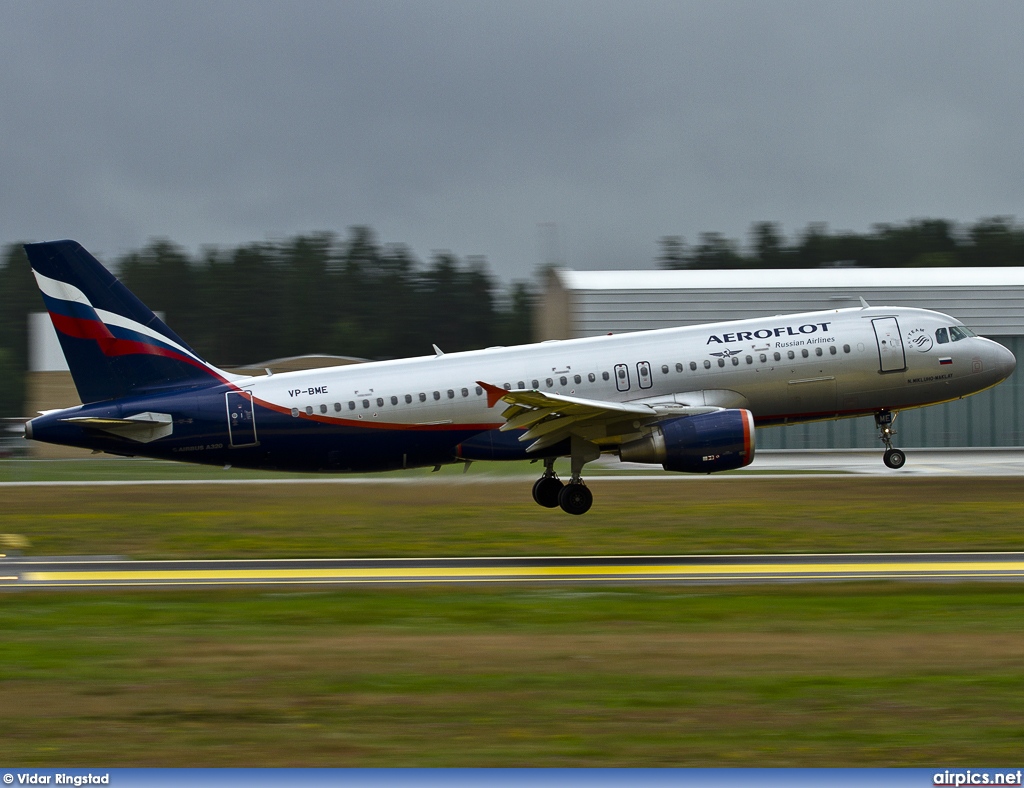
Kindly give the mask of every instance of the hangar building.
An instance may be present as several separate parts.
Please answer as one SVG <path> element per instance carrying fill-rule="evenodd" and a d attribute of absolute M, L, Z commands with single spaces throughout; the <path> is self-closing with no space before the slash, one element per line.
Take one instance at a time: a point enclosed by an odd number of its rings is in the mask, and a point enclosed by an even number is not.
<path fill-rule="evenodd" d="M 996 267 L 988 268 L 912 268 L 890 269 L 842 268 L 768 270 L 728 270 L 550 271 L 536 316 L 536 339 L 565 339 L 855 306 L 863 299 L 875 306 L 902 306 L 929 309 L 949 314 L 979 333 L 1008 347 L 1024 367 L 1024 267 Z M 894 425 L 897 435 L 894 444 L 901 447 L 1024 446 L 1024 388 L 1021 369 L 996 388 L 956 402 L 901 412 Z M 845 420 L 759 429 L 758 448 L 881 448 L 872 417 Z"/>

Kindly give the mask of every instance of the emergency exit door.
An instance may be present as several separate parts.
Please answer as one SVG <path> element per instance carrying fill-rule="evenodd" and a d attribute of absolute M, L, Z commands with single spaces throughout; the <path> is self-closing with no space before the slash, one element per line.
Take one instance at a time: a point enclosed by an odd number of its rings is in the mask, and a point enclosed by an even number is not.
<path fill-rule="evenodd" d="M 879 355 L 881 373 L 902 371 L 906 369 L 906 361 L 905 352 L 898 323 L 895 317 L 872 319 Z"/>

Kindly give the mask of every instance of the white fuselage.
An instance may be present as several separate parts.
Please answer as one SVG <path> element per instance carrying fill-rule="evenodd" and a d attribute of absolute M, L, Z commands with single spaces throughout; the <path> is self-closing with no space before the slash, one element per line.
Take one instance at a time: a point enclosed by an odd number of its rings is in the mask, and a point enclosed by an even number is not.
<path fill-rule="evenodd" d="M 418 425 L 499 427 L 500 409 L 491 408 L 477 380 L 512 389 L 529 389 L 613 402 L 673 400 L 682 404 L 748 408 L 760 424 L 834 418 L 927 405 L 962 397 L 995 385 L 1013 372 L 1014 356 L 996 342 L 973 336 L 940 343 L 937 331 L 962 324 L 943 314 L 920 309 L 873 307 L 835 310 L 474 351 L 279 374 L 233 381 L 258 401 L 299 418 L 346 422 L 359 426 Z"/>

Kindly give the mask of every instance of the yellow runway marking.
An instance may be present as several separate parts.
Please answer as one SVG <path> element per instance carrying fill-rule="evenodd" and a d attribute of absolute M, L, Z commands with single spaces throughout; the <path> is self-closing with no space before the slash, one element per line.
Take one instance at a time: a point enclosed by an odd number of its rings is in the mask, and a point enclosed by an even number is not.
<path fill-rule="evenodd" d="M 641 565 L 447 567 L 367 567 L 335 568 L 137 570 L 57 571 L 25 572 L 23 581 L 41 583 L 75 583 L 138 582 L 145 583 L 196 582 L 200 583 L 278 581 L 409 581 L 435 579 L 440 580 L 501 580 L 560 578 L 610 578 L 643 577 L 733 578 L 766 579 L 783 577 L 820 579 L 853 575 L 866 575 L 882 577 L 940 574 L 976 574 L 1005 576 L 1024 572 L 1024 561 L 999 561 L 977 562 L 930 561 L 890 563 L 876 562 L 852 563 L 781 563 L 702 565 L 653 564 Z"/>

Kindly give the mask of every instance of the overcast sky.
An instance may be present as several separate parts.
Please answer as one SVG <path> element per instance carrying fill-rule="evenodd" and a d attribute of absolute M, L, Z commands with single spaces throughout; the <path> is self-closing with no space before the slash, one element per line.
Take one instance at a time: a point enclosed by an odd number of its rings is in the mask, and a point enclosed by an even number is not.
<path fill-rule="evenodd" d="M 162 236 L 195 250 L 206 244 L 230 245 L 367 223 L 383 242 L 404 242 L 424 261 L 436 250 L 483 256 L 502 279 L 527 276 L 553 255 L 575 268 L 652 268 L 661 236 L 715 231 L 744 240 L 752 221 L 779 221 L 789 236 L 820 220 L 834 229 L 868 230 L 873 223 L 939 216 L 967 223 L 992 214 L 1024 217 L 1024 2 L 695 2 L 411 2 L 49 2 L 0 2 L 0 242 L 73 237 L 107 260 Z"/>

